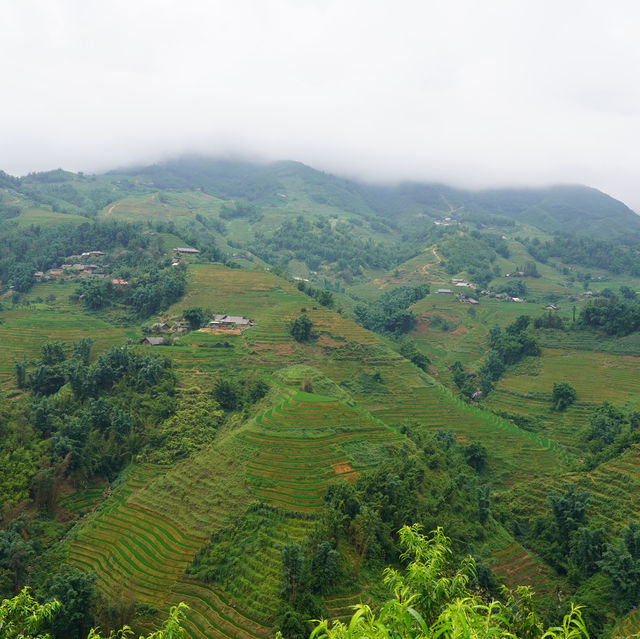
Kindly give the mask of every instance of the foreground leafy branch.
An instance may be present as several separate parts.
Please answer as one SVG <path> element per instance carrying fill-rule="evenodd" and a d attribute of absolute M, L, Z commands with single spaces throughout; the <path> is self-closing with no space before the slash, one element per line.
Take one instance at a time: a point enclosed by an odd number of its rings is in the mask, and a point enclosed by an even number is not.
<path fill-rule="evenodd" d="M 454 561 L 450 541 L 439 528 L 428 536 L 422 536 L 420 525 L 404 526 L 399 533 L 401 545 L 406 549 L 403 558 L 411 560 L 404 574 L 392 569 L 385 570 L 385 583 L 393 590 L 393 597 L 376 612 L 364 604 L 358 605 L 349 623 L 318 621 L 310 639 L 482 639 L 496 637 L 508 639 L 577 639 L 589 637 L 579 607 L 573 606 L 563 620 L 562 625 L 545 630 L 534 610 L 530 591 L 525 586 L 512 593 L 505 591 L 507 601 L 485 600 L 483 594 L 470 588 L 475 574 L 475 562 L 469 555 L 459 563 Z"/>
<path fill-rule="evenodd" d="M 0 639 L 49 639 L 49 634 L 41 632 L 53 621 L 55 616 L 60 610 L 60 603 L 55 600 L 42 604 L 33 598 L 28 587 L 24 587 L 20 593 L 11 599 L 3 600 L 0 604 Z M 184 639 L 184 629 L 182 625 L 188 606 L 182 602 L 175 606 L 171 607 L 168 617 L 160 629 L 141 639 Z M 99 629 L 91 629 L 86 639 L 128 639 L 134 637 L 134 632 L 127 625 L 117 631 L 113 631 L 106 637 L 100 635 Z"/>

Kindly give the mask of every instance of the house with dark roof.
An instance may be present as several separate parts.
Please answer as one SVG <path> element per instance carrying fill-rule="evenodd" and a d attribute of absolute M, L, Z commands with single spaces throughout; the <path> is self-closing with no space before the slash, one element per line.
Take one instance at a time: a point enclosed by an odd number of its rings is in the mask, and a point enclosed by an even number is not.
<path fill-rule="evenodd" d="M 144 345 L 156 346 L 164 344 L 164 338 L 162 337 L 146 337 L 140 341 L 141 344 Z"/>
<path fill-rule="evenodd" d="M 215 314 L 211 322 L 209 322 L 209 327 L 213 328 L 221 326 L 228 327 L 234 326 L 243 327 L 247 327 L 251 325 L 251 321 L 247 318 L 243 316 L 232 316 L 220 314 Z"/>

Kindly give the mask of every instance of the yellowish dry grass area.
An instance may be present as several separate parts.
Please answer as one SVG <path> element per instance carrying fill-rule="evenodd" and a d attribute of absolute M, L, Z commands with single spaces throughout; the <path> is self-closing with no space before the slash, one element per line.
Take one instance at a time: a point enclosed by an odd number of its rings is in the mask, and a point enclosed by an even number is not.
<path fill-rule="evenodd" d="M 596 402 L 607 400 L 620 405 L 640 402 L 640 357 L 597 352 L 544 348 L 542 358 L 536 358 L 534 365 L 520 373 L 507 375 L 498 383 L 498 388 L 503 388 L 519 393 L 551 393 L 554 383 L 566 381 L 576 389 L 579 401 Z"/>

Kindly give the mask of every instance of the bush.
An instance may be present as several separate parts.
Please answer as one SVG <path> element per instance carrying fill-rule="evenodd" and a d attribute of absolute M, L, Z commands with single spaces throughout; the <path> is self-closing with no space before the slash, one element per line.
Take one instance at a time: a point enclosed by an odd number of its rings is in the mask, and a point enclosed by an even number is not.
<path fill-rule="evenodd" d="M 307 315 L 303 313 L 300 317 L 296 318 L 289 323 L 289 333 L 297 342 L 309 342 L 313 337 L 313 324 Z"/>
<path fill-rule="evenodd" d="M 575 400 L 577 396 L 576 390 L 567 382 L 561 382 L 559 383 L 554 383 L 552 394 L 552 405 L 554 410 L 563 411 L 571 405 Z"/>

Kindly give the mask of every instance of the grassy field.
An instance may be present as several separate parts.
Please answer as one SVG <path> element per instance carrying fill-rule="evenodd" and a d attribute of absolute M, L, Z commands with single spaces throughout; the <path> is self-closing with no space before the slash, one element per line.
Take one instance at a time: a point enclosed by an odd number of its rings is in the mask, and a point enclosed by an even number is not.
<path fill-rule="evenodd" d="M 46 208 L 40 209 L 34 208 L 24 209 L 22 213 L 14 219 L 20 227 L 28 227 L 33 225 L 44 226 L 53 226 L 61 224 L 80 224 L 89 222 L 89 219 L 83 216 L 66 213 L 57 213 Z"/>
<path fill-rule="evenodd" d="M 541 358 L 531 358 L 521 367 L 517 367 L 504 376 L 497 385 L 498 390 L 504 389 L 522 396 L 538 397 L 543 393 L 550 401 L 553 384 L 557 382 L 568 382 L 576 389 L 578 400 L 584 402 L 599 403 L 605 400 L 627 408 L 636 407 L 640 401 L 640 357 L 630 355 L 622 356 L 599 352 L 544 348 Z"/>
<path fill-rule="evenodd" d="M 125 342 L 129 338 L 135 338 L 139 334 L 137 329 L 126 329 L 114 326 L 96 317 L 84 314 L 80 307 L 69 307 L 63 300 L 60 305 L 39 305 L 32 307 L 11 309 L 0 312 L 0 336 L 3 346 L 0 352 L 0 379 L 4 385 L 13 385 L 14 367 L 14 360 L 24 358 L 35 359 L 39 357 L 42 344 L 46 341 L 58 340 L 70 344 L 84 337 L 91 337 L 94 341 L 94 353 Z"/>

